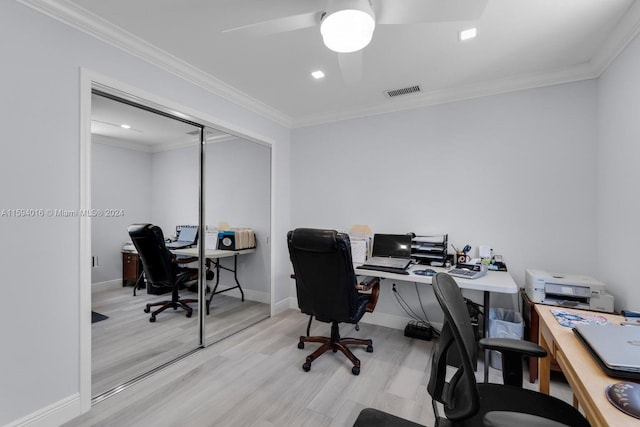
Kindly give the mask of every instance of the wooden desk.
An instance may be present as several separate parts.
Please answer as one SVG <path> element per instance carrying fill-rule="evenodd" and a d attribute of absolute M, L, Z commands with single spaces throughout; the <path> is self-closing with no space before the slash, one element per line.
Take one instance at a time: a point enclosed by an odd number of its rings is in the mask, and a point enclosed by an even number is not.
<path fill-rule="evenodd" d="M 524 288 L 520 289 L 522 304 L 522 313 L 525 323 L 525 339 L 531 342 L 538 344 L 539 342 L 539 317 L 538 313 L 535 309 L 536 304 L 530 300 Z M 535 383 L 538 378 L 538 358 L 533 357 L 529 357 L 529 383 Z M 548 356 L 550 359 L 552 371 L 562 371 L 552 356 Z"/>
<path fill-rule="evenodd" d="M 624 426 L 640 426 L 640 420 L 625 414 L 610 404 L 605 395 L 605 390 L 608 385 L 614 384 L 623 380 L 607 376 L 584 346 L 574 334 L 570 328 L 561 326 L 550 311 L 556 307 L 536 304 L 535 308 L 539 315 L 540 343 L 557 361 L 569 384 L 574 394 L 574 406 L 578 403 L 583 410 L 592 427 L 603 426 L 619 427 Z M 550 364 L 548 357 L 539 359 L 539 377 L 540 391 L 548 395 L 550 384 Z M 622 316 L 603 313 L 598 313 L 605 317 L 611 322 L 618 323 L 622 320 Z M 579 312 L 581 310 L 572 310 L 563 308 L 563 310 Z"/>
<path fill-rule="evenodd" d="M 518 293 L 518 288 L 514 280 L 508 272 L 489 270 L 486 275 L 475 279 L 469 279 L 454 277 L 455 281 L 461 289 L 466 289 L 482 291 L 484 298 L 483 304 L 485 308 L 484 319 L 484 333 L 486 337 L 489 329 L 489 319 L 490 297 L 491 292 L 514 294 Z M 414 274 L 414 271 L 429 268 L 439 272 L 447 272 L 448 269 L 436 267 L 430 267 L 423 265 L 415 265 L 408 269 L 409 274 L 401 274 L 360 268 L 358 263 L 354 272 L 358 275 L 365 275 L 399 281 L 403 281 L 428 284 L 432 284 L 432 277 Z M 484 381 L 488 383 L 488 372 L 490 351 L 486 350 L 484 357 Z"/>

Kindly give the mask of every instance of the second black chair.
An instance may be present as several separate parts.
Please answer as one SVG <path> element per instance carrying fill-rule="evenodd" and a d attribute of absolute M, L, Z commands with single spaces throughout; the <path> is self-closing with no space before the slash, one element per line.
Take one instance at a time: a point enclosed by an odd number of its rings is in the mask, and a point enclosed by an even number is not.
<path fill-rule="evenodd" d="M 352 261 L 350 241 L 348 235 L 331 230 L 305 229 L 297 229 L 289 232 L 287 238 L 290 257 L 293 266 L 299 307 L 302 312 L 310 316 L 307 328 L 307 336 L 300 336 L 298 347 L 303 350 L 305 343 L 314 342 L 323 344 L 306 358 L 303 369 L 309 371 L 313 361 L 328 350 L 339 351 L 346 355 L 353 364 L 352 373 L 357 376 L 360 371 L 360 361 L 347 346 L 352 345 L 364 345 L 367 352 L 373 352 L 372 339 L 341 338 L 339 332 L 339 323 L 346 323 L 357 324 L 365 313 L 373 311 L 377 300 L 379 288 L 379 279 L 372 278 L 358 285 Z M 314 317 L 319 321 L 331 324 L 331 337 L 309 336 L 311 322 Z M 370 290 L 371 293 L 358 292 Z"/>
<path fill-rule="evenodd" d="M 128 232 L 141 260 L 146 282 L 161 287 L 170 287 L 172 291 L 172 296 L 171 300 L 146 304 L 144 311 L 149 314 L 151 307 L 159 306 L 161 307 L 151 313 L 150 322 L 155 322 L 157 314 L 169 308 L 183 308 L 186 312 L 186 317 L 191 317 L 193 309 L 186 304 L 197 303 L 198 299 L 179 299 L 179 289 L 187 282 L 198 278 L 198 269 L 181 268 L 180 264 L 195 262 L 198 258 L 186 258 L 179 259 L 166 248 L 164 235 L 160 227 L 150 224 L 134 224 L 128 227 Z"/>
<path fill-rule="evenodd" d="M 432 403 L 436 419 L 436 426 L 476 427 L 537 426 L 555 426 L 588 427 L 589 424 L 579 411 L 564 401 L 542 393 L 521 388 L 513 377 L 509 380 L 513 385 L 486 383 L 477 383 L 475 375 L 478 352 L 478 347 L 465 302 L 459 287 L 453 278 L 445 273 L 438 273 L 433 280 L 434 293 L 444 313 L 444 322 L 435 353 L 432 359 L 431 373 L 427 389 L 432 398 Z M 399 426 L 414 427 L 415 423 L 372 408 L 366 408 L 360 414 L 353 427 Z M 531 347 L 516 340 L 486 338 L 479 341 L 481 346 L 486 344 L 488 348 L 516 353 L 520 347 L 527 349 Z M 452 373 L 448 364 L 449 352 L 456 352 L 459 364 Z M 444 407 L 444 418 L 439 416 L 437 402 Z"/>

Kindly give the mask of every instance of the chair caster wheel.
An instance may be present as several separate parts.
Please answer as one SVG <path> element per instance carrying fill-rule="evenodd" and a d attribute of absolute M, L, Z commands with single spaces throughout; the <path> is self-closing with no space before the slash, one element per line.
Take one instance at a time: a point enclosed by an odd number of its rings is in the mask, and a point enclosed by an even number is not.
<path fill-rule="evenodd" d="M 186 316 L 187 318 L 191 318 L 192 317 L 192 313 L 188 312 L 187 311 Z"/>
<path fill-rule="evenodd" d="M 151 316 L 149 320 L 151 323 L 155 322 L 156 320 L 155 316 Z"/>
<path fill-rule="evenodd" d="M 304 347 L 305 347 L 303 342 L 299 342 L 297 346 L 299 350 L 300 349 L 304 349 Z"/>
<path fill-rule="evenodd" d="M 309 372 L 311 367 L 311 364 L 309 362 L 305 362 L 302 366 L 302 367 L 305 372 Z"/>
<path fill-rule="evenodd" d="M 360 367 L 354 366 L 352 369 L 353 376 L 354 375 L 359 375 L 360 371 Z"/>
<path fill-rule="evenodd" d="M 143 311 L 146 313 L 149 313 L 150 311 L 150 307 L 145 307 Z"/>
<path fill-rule="evenodd" d="M 371 353 L 373 352 L 373 348 L 371 345 L 367 346 L 366 351 L 366 352 Z"/>

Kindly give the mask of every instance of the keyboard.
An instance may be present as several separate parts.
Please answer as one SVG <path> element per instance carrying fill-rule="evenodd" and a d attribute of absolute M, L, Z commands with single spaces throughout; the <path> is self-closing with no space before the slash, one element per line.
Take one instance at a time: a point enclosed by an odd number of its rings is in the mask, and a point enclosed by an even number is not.
<path fill-rule="evenodd" d="M 357 269 L 363 269 L 388 272 L 399 274 L 408 275 L 409 273 L 407 270 L 398 268 L 388 267 L 379 266 L 367 265 L 362 265 L 357 267 L 359 268 Z"/>
<path fill-rule="evenodd" d="M 469 279 L 475 279 L 486 275 L 486 271 L 481 270 L 477 271 L 472 270 L 463 268 L 452 268 L 448 273 L 452 276 Z"/>

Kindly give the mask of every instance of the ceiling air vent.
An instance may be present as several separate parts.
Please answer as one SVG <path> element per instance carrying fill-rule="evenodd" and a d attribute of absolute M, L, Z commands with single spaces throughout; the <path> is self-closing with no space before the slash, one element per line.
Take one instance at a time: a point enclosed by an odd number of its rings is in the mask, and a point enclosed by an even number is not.
<path fill-rule="evenodd" d="M 416 93 L 420 92 L 421 90 L 419 86 L 420 85 L 415 85 L 409 87 L 398 89 L 387 90 L 384 92 L 386 96 L 390 98 L 405 95 Z"/>

